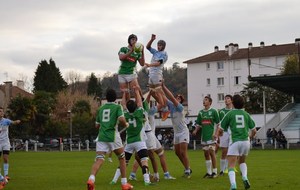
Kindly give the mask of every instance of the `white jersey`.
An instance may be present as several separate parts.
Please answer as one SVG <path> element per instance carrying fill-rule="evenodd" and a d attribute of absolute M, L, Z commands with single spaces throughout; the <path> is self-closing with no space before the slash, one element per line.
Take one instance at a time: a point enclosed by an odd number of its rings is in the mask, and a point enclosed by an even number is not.
<path fill-rule="evenodd" d="M 3 141 L 9 141 L 9 127 L 12 122 L 12 120 L 6 118 L 2 118 L 0 121 L 0 139 L 1 143 Z"/>
<path fill-rule="evenodd" d="M 150 67 L 149 70 L 149 77 L 154 76 L 161 75 L 162 77 L 163 71 L 163 67 L 166 62 L 168 58 L 167 52 L 163 51 L 157 51 L 156 49 L 152 48 L 149 50 L 152 55 L 153 55 L 151 61 L 151 63 L 153 63 L 157 62 L 161 60 L 163 61 L 161 65 L 156 67 Z"/>
<path fill-rule="evenodd" d="M 185 122 L 185 118 L 183 112 L 184 109 L 182 104 L 179 103 L 176 108 L 175 106 L 169 99 L 167 102 L 168 107 L 170 111 L 172 123 L 174 131 L 174 133 L 180 133 L 187 130 L 187 126 Z"/>

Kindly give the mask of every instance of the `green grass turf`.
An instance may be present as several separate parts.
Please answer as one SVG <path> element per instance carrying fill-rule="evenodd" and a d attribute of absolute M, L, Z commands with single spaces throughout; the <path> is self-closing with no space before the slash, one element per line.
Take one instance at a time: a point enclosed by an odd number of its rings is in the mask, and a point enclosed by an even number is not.
<path fill-rule="evenodd" d="M 85 152 L 11 152 L 10 157 L 10 169 L 9 174 L 11 178 L 10 183 L 4 188 L 7 190 L 81 190 L 86 189 L 86 184 L 95 155 L 95 151 Z M 300 189 L 300 150 L 252 150 L 247 160 L 248 170 L 248 177 L 251 183 L 251 189 L 255 190 L 293 190 Z M 183 168 L 173 151 L 166 151 L 167 160 L 170 173 L 178 179 L 172 181 L 164 180 L 162 171 L 160 170 L 161 181 L 154 186 L 144 186 L 140 168 L 138 171 L 138 181 L 132 182 L 134 189 L 141 190 L 149 189 L 154 190 L 162 189 L 165 190 L 185 190 L 229 190 L 229 180 L 227 175 L 213 179 L 204 179 L 202 178 L 206 171 L 203 153 L 200 149 L 195 151 L 191 150 L 189 152 L 190 164 L 193 171 L 192 178 L 188 179 L 182 178 Z M 115 185 L 109 185 L 118 164 L 116 157 L 113 155 L 113 163 L 105 162 L 99 173 L 96 177 L 96 190 L 120 190 L 120 181 Z M 239 171 L 236 176 L 238 189 L 244 189 Z M 129 175 L 133 160 L 131 160 L 127 173 Z M 220 154 L 218 154 L 218 165 Z"/>

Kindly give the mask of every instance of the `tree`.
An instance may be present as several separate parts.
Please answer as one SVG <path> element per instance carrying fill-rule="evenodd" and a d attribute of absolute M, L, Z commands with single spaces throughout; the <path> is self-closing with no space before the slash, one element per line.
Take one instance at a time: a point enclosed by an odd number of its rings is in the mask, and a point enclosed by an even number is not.
<path fill-rule="evenodd" d="M 281 73 L 282 75 L 286 75 L 299 74 L 299 70 L 298 55 L 294 54 L 292 55 L 287 56 L 286 60 L 285 60 L 283 68 Z"/>
<path fill-rule="evenodd" d="M 95 97 L 101 97 L 102 95 L 101 82 L 99 81 L 98 80 L 94 73 L 91 73 L 91 75 L 89 79 L 87 93 L 89 95 L 91 95 Z"/>
<path fill-rule="evenodd" d="M 50 115 L 51 115 L 55 107 L 56 103 L 55 97 L 53 93 L 51 93 L 43 91 L 39 91 L 35 93 L 34 97 L 33 102 L 36 108 L 37 112 L 34 124 L 35 131 L 34 129 L 33 133 L 34 135 L 45 136 L 45 133 L 44 133 L 50 119 Z"/>
<path fill-rule="evenodd" d="M 8 113 L 8 117 L 13 120 L 17 120 L 17 119 L 21 120 L 21 124 L 18 125 L 10 128 L 10 136 L 13 138 L 22 138 L 30 136 L 31 132 L 34 130 L 33 125 L 37 111 L 35 106 L 33 103 L 32 99 L 20 96 L 16 96 L 18 97 L 13 98 L 10 103 L 8 107 L 9 108 Z"/>
<path fill-rule="evenodd" d="M 34 92 L 39 91 L 43 91 L 56 93 L 61 90 L 66 88 L 67 84 L 63 78 L 60 72 L 59 68 L 57 68 L 55 62 L 51 59 L 50 59 L 48 64 L 46 60 L 42 60 L 39 64 L 35 73 L 33 86 L 34 84 Z"/>
<path fill-rule="evenodd" d="M 277 112 L 285 105 L 291 101 L 291 97 L 290 96 L 286 94 L 269 87 L 265 87 L 255 82 L 246 83 L 244 89 L 241 94 L 245 97 L 246 97 L 245 108 L 246 111 L 252 114 L 261 114 L 263 111 L 263 91 L 265 91 L 266 105 L 266 112 L 268 113 L 272 113 Z"/>

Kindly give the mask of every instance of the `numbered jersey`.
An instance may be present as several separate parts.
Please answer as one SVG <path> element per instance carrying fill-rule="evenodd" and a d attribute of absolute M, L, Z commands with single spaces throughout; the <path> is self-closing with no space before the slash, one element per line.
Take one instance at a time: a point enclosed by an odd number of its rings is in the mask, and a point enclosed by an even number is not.
<path fill-rule="evenodd" d="M 144 118 L 145 118 L 144 114 L 144 110 L 142 107 L 138 107 L 133 113 L 131 113 L 126 110 L 124 112 L 125 117 L 129 125 L 128 129 L 126 131 L 126 140 L 127 144 L 133 143 L 135 142 L 144 141 L 144 135 L 142 131 L 144 124 Z"/>
<path fill-rule="evenodd" d="M 98 141 L 107 142 L 115 142 L 115 138 L 118 133 L 117 126 L 118 128 L 118 121 L 119 117 L 124 117 L 124 113 L 122 107 L 119 105 L 115 103 L 108 102 L 99 108 L 96 118 L 96 123 L 100 124 L 100 127 L 98 135 Z"/>
<path fill-rule="evenodd" d="M 231 143 L 239 141 L 246 141 L 248 140 L 249 132 L 250 129 L 254 129 L 255 125 L 255 123 L 253 119 L 251 117 L 246 111 L 239 109 L 233 109 L 225 115 L 225 116 L 221 122 L 221 128 L 225 131 L 227 131 L 229 128 L 231 132 L 230 137 L 230 141 Z"/>

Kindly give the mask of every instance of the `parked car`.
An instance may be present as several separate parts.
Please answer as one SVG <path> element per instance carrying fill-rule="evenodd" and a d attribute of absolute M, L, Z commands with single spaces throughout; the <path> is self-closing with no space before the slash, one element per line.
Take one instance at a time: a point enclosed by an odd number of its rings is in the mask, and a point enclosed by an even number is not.
<path fill-rule="evenodd" d="M 44 147 L 47 148 L 57 148 L 61 145 L 59 145 L 59 140 L 55 138 L 46 138 L 44 142 Z"/>
<path fill-rule="evenodd" d="M 26 140 L 28 141 L 28 148 L 30 149 L 34 149 L 35 143 L 37 143 L 37 148 L 43 148 L 44 147 L 44 143 L 40 142 L 37 140 L 31 139 Z"/>

